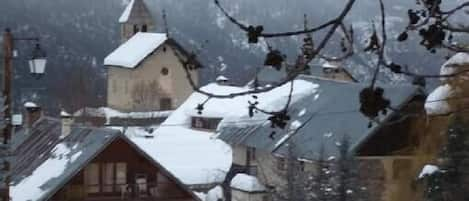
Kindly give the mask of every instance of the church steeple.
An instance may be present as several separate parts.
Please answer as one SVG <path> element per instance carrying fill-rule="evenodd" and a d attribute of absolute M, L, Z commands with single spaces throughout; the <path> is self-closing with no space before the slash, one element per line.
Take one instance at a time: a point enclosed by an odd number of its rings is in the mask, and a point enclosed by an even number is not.
<path fill-rule="evenodd" d="M 122 43 L 126 41 L 132 37 L 135 33 L 140 32 L 150 32 L 155 30 L 155 25 L 154 20 L 147 6 L 143 0 L 131 0 L 127 6 L 119 19 L 119 22 L 121 26 L 121 41 Z"/>

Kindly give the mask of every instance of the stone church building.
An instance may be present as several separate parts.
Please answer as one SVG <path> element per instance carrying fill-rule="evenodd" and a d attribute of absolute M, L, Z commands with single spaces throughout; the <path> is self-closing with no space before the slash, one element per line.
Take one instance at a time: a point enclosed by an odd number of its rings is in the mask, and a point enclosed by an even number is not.
<path fill-rule="evenodd" d="M 104 63 L 108 71 L 107 88 L 107 106 L 122 111 L 128 112 L 141 111 L 163 111 L 172 110 L 178 107 L 193 91 L 191 86 L 187 78 L 187 72 L 191 75 L 196 85 L 198 82 L 198 73 L 196 69 L 191 69 L 186 72 L 184 65 L 188 60 L 190 54 L 180 45 L 166 33 L 152 33 L 156 28 L 156 24 L 147 6 L 143 0 L 132 0 L 128 5 L 119 19 L 121 35 L 121 45 L 117 48 L 105 58 Z M 198 61 L 193 61 L 194 66 L 198 66 Z"/>

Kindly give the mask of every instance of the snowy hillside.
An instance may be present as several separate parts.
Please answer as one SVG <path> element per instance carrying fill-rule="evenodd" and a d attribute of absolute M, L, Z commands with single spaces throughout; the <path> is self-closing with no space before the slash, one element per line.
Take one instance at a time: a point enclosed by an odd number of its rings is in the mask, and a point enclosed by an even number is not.
<path fill-rule="evenodd" d="M 3 0 L 0 9 L 0 27 L 10 26 L 20 36 L 40 35 L 50 57 L 50 64 L 48 70 L 48 79 L 43 79 L 41 84 L 49 89 L 46 93 L 52 96 L 60 96 L 56 93 L 52 93 L 53 83 L 65 80 L 70 76 L 76 76 L 76 68 L 84 66 L 93 66 L 92 73 L 86 77 L 98 78 L 93 85 L 98 86 L 93 93 L 98 94 L 97 98 L 104 104 L 105 90 L 105 70 L 101 67 L 104 57 L 118 45 L 118 19 L 125 6 L 125 0 L 84 0 L 80 1 L 64 0 Z M 220 71 L 236 82 L 246 82 L 257 68 L 262 65 L 267 47 L 261 45 L 248 45 L 244 33 L 224 18 L 211 0 L 186 0 L 182 1 L 166 0 L 147 0 L 156 22 L 159 32 L 164 30 L 161 18 L 163 9 L 167 10 L 169 29 L 173 36 L 189 49 L 197 49 L 204 45 L 201 56 L 202 62 L 208 66 L 203 75 L 206 81 L 212 81 Z M 307 13 L 312 25 L 316 25 L 335 15 L 343 4 L 343 0 L 323 1 L 295 0 L 295 2 L 280 0 L 238 0 L 234 1 L 220 0 L 229 12 L 246 23 L 265 25 L 266 31 L 284 31 L 302 28 L 303 13 Z M 402 44 L 395 42 L 390 44 L 388 56 L 403 64 L 409 64 L 417 67 L 418 72 L 436 73 L 446 54 L 438 53 L 432 56 L 422 47 L 418 45 L 418 38 L 411 36 L 412 40 Z M 377 2 L 372 0 L 364 0 L 357 3 L 347 21 L 352 23 L 356 31 L 356 41 L 361 42 L 354 48 L 361 53 L 367 37 L 371 30 L 370 24 L 372 20 L 377 21 L 379 15 Z M 390 37 L 394 38 L 400 33 L 407 22 L 407 9 L 414 6 L 414 1 L 398 0 L 400 1 L 388 1 L 387 12 L 390 16 L 388 26 Z M 368 56 L 362 54 L 353 58 L 347 66 L 360 81 L 369 79 L 371 61 Z M 301 38 L 293 37 L 268 41 L 275 47 L 283 50 L 287 55 L 289 60 L 295 58 Z M 399 81 L 404 78 L 385 72 L 381 79 L 385 81 Z M 31 87 L 33 78 L 23 82 L 18 84 L 26 88 Z M 332 43 L 328 48 L 329 53 L 336 51 L 339 44 Z M 21 44 L 21 50 L 25 50 L 27 44 Z M 26 76 L 25 67 L 20 74 Z M 424 57 L 429 59 L 414 59 Z M 25 97 L 29 95 L 17 95 Z"/>

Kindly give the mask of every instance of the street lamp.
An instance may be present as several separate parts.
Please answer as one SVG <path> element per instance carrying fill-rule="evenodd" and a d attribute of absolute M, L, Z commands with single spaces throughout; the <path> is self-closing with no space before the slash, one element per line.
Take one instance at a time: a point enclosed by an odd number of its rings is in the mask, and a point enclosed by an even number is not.
<path fill-rule="evenodd" d="M 28 63 L 29 63 L 30 73 L 33 76 L 37 78 L 40 78 L 45 72 L 45 71 L 47 60 L 45 51 L 42 50 L 39 43 L 37 43 L 32 54 L 32 56 Z"/>
<path fill-rule="evenodd" d="M 39 38 L 35 37 L 31 38 L 15 38 L 8 27 L 3 34 L 3 46 L 4 68 L 4 83 L 3 87 L 4 105 L 4 111 L 5 126 L 3 130 L 3 143 L 1 143 L 0 156 L 1 159 L 0 164 L 3 164 L 2 171 L 2 178 L 4 181 L 4 185 L 0 185 L 0 200 L 5 201 L 9 201 L 10 199 L 9 187 L 10 181 L 10 163 L 9 159 L 11 150 L 10 149 L 10 142 L 12 131 L 12 117 L 11 113 L 12 105 L 12 89 L 13 67 L 13 58 L 17 55 L 14 46 L 14 41 L 31 41 L 36 42 L 36 45 L 31 56 L 28 61 L 30 73 L 38 79 L 44 74 L 47 61 L 45 52 L 40 47 L 39 42 Z"/>

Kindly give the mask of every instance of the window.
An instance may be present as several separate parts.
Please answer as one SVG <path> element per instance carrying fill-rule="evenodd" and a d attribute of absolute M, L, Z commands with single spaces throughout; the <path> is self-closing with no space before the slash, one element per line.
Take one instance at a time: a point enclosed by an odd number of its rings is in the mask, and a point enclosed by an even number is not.
<path fill-rule="evenodd" d="M 114 164 L 112 163 L 106 163 L 102 165 L 102 174 L 103 188 L 103 192 L 113 192 L 114 180 Z"/>
<path fill-rule="evenodd" d="M 86 167 L 84 174 L 85 176 L 86 192 L 89 193 L 98 193 L 99 191 L 99 165 L 94 163 L 93 163 Z"/>
<path fill-rule="evenodd" d="M 216 130 L 221 119 L 219 118 L 210 118 L 196 117 L 192 117 L 192 128 L 199 129 Z"/>
<path fill-rule="evenodd" d="M 286 162 L 284 158 L 277 158 L 277 168 L 278 170 L 282 170 L 282 171 L 286 169 Z"/>
<path fill-rule="evenodd" d="M 165 67 L 163 67 L 161 71 L 161 74 L 165 76 L 169 74 L 169 69 Z"/>
<path fill-rule="evenodd" d="M 85 168 L 84 174 L 85 178 L 86 192 L 89 194 L 104 192 L 102 193 L 113 193 L 120 192 L 122 188 L 127 182 L 127 163 L 102 163 L 100 164 L 96 163 L 92 163 Z"/>
<path fill-rule="evenodd" d="M 299 164 L 300 168 L 299 166 L 300 171 L 304 172 L 305 170 L 305 162 L 304 161 L 300 161 Z"/>
<path fill-rule="evenodd" d="M 247 150 L 247 157 L 251 160 L 256 160 L 256 149 L 251 147 L 250 146 Z"/>
<path fill-rule="evenodd" d="M 172 108 L 172 102 L 171 98 L 161 98 L 160 101 L 160 110 L 171 110 Z"/>
<path fill-rule="evenodd" d="M 142 32 L 147 32 L 147 25 L 145 24 L 143 25 L 142 26 Z"/>
<path fill-rule="evenodd" d="M 139 30 L 138 25 L 134 25 L 133 28 L 133 33 L 135 34 L 139 32 Z"/>

